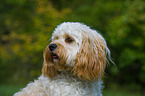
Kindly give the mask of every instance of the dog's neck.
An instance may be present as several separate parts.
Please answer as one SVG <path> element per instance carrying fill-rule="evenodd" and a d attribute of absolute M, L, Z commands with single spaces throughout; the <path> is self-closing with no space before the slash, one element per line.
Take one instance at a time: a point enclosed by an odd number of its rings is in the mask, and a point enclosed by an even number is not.
<path fill-rule="evenodd" d="M 74 79 L 78 81 L 81 81 L 69 71 L 64 71 L 62 72 L 61 72 L 52 78 L 53 80 L 58 79 L 72 79 L 70 80 Z"/>
<path fill-rule="evenodd" d="M 70 71 L 65 71 L 61 72 L 52 78 L 50 79 L 54 80 L 61 79 L 59 80 L 63 79 L 64 81 L 64 79 L 69 81 L 72 82 L 79 82 L 91 84 L 97 82 L 101 80 L 101 79 L 96 80 L 92 81 L 84 80 L 85 79 L 80 79 L 72 74 Z"/>

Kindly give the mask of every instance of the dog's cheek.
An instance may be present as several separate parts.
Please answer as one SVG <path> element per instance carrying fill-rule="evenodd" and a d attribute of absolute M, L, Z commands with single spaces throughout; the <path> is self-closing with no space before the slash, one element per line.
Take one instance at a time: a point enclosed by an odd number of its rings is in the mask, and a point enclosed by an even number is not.
<path fill-rule="evenodd" d="M 68 59 L 67 55 L 67 51 L 64 47 L 63 45 L 59 44 L 56 45 L 58 46 L 57 49 L 55 51 L 56 55 L 57 53 L 59 57 L 59 64 L 61 65 L 65 65 L 66 63 L 67 57 Z"/>
<path fill-rule="evenodd" d="M 79 50 L 79 46 L 76 44 L 72 44 L 74 45 L 69 45 L 69 46 L 65 48 L 67 49 L 65 49 L 67 53 L 66 54 L 67 60 L 66 61 L 66 65 L 72 67 L 76 66 L 75 65 L 76 58 Z"/>

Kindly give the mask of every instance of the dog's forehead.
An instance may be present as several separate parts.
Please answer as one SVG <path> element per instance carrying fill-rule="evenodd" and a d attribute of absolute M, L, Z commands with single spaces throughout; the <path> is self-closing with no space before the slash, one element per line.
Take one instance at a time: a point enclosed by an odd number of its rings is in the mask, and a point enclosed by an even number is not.
<path fill-rule="evenodd" d="M 56 27 L 58 28 L 55 28 L 55 30 L 53 34 L 53 36 L 61 36 L 66 35 L 66 34 L 77 38 L 81 38 L 82 36 L 81 35 L 83 31 L 83 27 L 85 27 L 85 26 L 79 23 L 72 23 L 66 22 L 68 23 L 63 23 L 60 25 Z"/>
<path fill-rule="evenodd" d="M 67 36 L 68 35 L 73 37 L 77 37 L 77 38 L 81 37 L 82 32 L 81 32 L 77 30 L 62 30 L 58 31 L 58 30 L 54 32 L 53 35 L 54 36 Z"/>

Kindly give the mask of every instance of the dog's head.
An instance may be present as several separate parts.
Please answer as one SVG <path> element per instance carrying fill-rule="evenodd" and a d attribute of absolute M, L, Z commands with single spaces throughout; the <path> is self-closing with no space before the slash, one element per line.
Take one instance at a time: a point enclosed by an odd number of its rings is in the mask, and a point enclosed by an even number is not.
<path fill-rule="evenodd" d="M 107 58 L 106 54 L 110 55 L 110 52 L 103 37 L 97 32 L 96 31 L 91 29 L 87 26 L 80 23 L 74 23 L 66 22 L 68 23 L 63 23 L 56 28 L 53 34 L 52 38 L 52 42 L 48 45 L 44 51 L 43 58 L 44 56 L 44 62 L 42 70 L 43 75 L 47 75 L 50 78 L 63 71 L 67 71 L 71 72 L 75 77 L 76 75 L 79 79 L 90 80 L 88 81 L 97 80 L 98 76 L 100 78 L 104 75 L 104 71 L 106 64 Z"/>

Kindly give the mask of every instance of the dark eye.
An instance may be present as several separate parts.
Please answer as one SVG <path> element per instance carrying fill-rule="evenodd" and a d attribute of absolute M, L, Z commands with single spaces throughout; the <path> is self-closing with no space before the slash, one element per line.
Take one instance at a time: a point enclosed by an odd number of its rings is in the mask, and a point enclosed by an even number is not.
<path fill-rule="evenodd" d="M 70 43 L 74 41 L 72 39 L 68 37 L 68 38 L 65 39 L 65 42 Z"/>
<path fill-rule="evenodd" d="M 56 40 L 60 38 L 58 37 L 57 35 L 54 39 Z"/>

